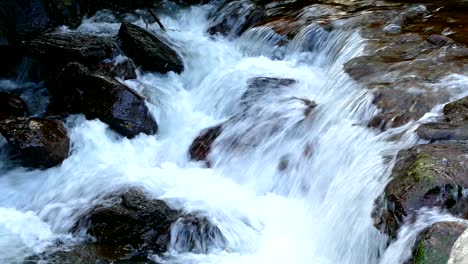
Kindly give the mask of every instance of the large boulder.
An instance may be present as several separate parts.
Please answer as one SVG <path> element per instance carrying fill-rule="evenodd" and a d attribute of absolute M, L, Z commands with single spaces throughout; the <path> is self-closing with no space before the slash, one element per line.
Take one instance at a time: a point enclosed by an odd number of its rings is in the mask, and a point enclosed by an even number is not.
<path fill-rule="evenodd" d="M 73 62 L 88 63 L 93 64 L 108 58 L 111 58 L 117 49 L 117 45 L 110 39 L 77 33 L 67 33 L 63 34 L 59 33 L 48 33 L 25 43 L 24 46 L 27 54 L 44 62 L 50 64 Z"/>
<path fill-rule="evenodd" d="M 52 95 L 52 102 L 49 108 L 49 112 L 76 114 L 82 113 L 89 119 L 97 118 L 106 123 L 114 130 L 119 133 L 130 138 L 142 133 L 151 135 L 156 133 L 158 128 L 157 123 L 151 115 L 147 106 L 144 98 L 131 89 L 115 80 L 97 72 L 93 73 L 86 67 L 78 63 L 70 63 L 56 75 L 54 79 L 50 80 L 48 84 L 48 88 Z"/>
<path fill-rule="evenodd" d="M 397 161 L 392 171 L 391 180 L 386 187 L 383 201 L 378 202 L 378 207 L 374 212 L 376 226 L 384 231 L 392 237 L 395 237 L 400 226 L 414 213 L 422 207 L 437 207 L 445 209 L 454 214 L 465 218 L 468 217 L 468 203 L 463 194 L 463 190 L 468 187 L 468 149 L 468 142 L 443 142 L 443 143 L 420 145 L 407 150 L 400 151 L 397 157 Z"/>
<path fill-rule="evenodd" d="M 0 122 L 0 132 L 6 139 L 13 152 L 14 158 L 18 158 L 25 166 L 37 168 L 49 168 L 61 164 L 63 160 L 67 158 L 69 153 L 70 144 L 66 129 L 60 121 L 37 118 L 16 118 L 14 119 L 7 119 Z"/>
<path fill-rule="evenodd" d="M 183 213 L 170 207 L 163 201 L 151 198 L 141 190 L 136 188 L 131 189 L 114 193 L 106 197 L 102 204 L 93 208 L 85 215 L 78 220 L 72 231 L 77 232 L 84 230 L 96 239 L 95 245 L 113 246 L 115 248 L 130 247 L 141 253 L 148 252 L 161 253 L 166 251 L 170 245 L 175 250 L 188 252 L 207 253 L 210 248 L 225 240 L 218 228 L 209 222 L 207 218 Z"/>
<path fill-rule="evenodd" d="M 26 103 L 18 96 L 11 94 L 6 92 L 0 91 L 0 120 L 6 119 L 6 118 L 14 116 L 26 116 L 28 111 Z"/>
<path fill-rule="evenodd" d="M 441 222 L 433 225 L 420 234 L 415 244 L 412 257 L 406 264 L 446 264 L 450 256 L 453 246 L 462 233 L 466 230 L 467 226 L 454 222 Z"/>
<path fill-rule="evenodd" d="M 172 71 L 180 74 L 184 68 L 182 60 L 179 54 L 156 36 L 145 30 L 128 22 L 123 22 L 119 31 L 119 37 L 122 42 L 122 47 L 125 53 L 134 59 L 137 64 L 141 65 L 143 70 L 165 73 Z"/>

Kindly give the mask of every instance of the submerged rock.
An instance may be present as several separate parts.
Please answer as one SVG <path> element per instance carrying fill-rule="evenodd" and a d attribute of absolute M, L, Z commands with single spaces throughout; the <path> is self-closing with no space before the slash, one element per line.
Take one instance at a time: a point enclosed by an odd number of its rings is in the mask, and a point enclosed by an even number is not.
<path fill-rule="evenodd" d="M 157 123 L 151 115 L 148 108 L 145 103 L 145 99 L 134 91 L 126 86 L 108 77 L 97 72 L 93 73 L 81 64 L 75 63 L 70 63 L 56 75 L 54 79 L 49 81 L 49 89 L 52 95 L 52 102 L 49 108 L 50 112 L 77 114 L 82 113 L 89 119 L 99 118 L 102 122 L 109 124 L 110 128 L 123 135 L 131 138 L 141 133 L 150 134 L 155 134 L 158 128 Z"/>
<path fill-rule="evenodd" d="M 421 145 L 405 150 L 399 152 L 396 163 L 392 171 L 391 180 L 385 188 L 384 203 L 378 203 L 387 205 L 383 208 L 378 208 L 373 212 L 377 219 L 376 223 L 378 227 L 388 233 L 391 237 L 395 237 L 399 228 L 407 218 L 419 209 L 423 207 L 437 207 L 446 209 L 453 214 L 463 217 L 468 217 L 468 202 L 461 192 L 468 187 L 468 167 L 465 165 L 468 164 L 468 144 L 465 142 L 444 142 L 444 143 Z"/>
<path fill-rule="evenodd" d="M 48 64 L 59 62 L 62 63 L 73 62 L 88 63 L 92 64 L 108 58 L 111 58 L 116 50 L 116 45 L 112 40 L 101 37 L 94 36 L 77 33 L 67 33 L 63 34 L 57 33 L 48 33 L 50 34 L 45 34 L 25 44 L 26 51 L 29 55 L 42 61 Z"/>
<path fill-rule="evenodd" d="M 423 139 L 430 140 L 431 142 L 443 140 L 468 140 L 468 122 L 461 122 L 459 123 L 429 123 L 420 125 L 416 131 L 418 136 Z"/>
<path fill-rule="evenodd" d="M 265 96 L 278 94 L 284 91 L 284 88 L 290 87 L 297 82 L 293 79 L 280 78 L 264 77 L 258 77 L 247 80 L 247 88 L 241 98 L 241 103 L 245 106 L 250 106 L 255 103 L 263 97 Z"/>
<path fill-rule="evenodd" d="M 178 73 L 182 72 L 184 67 L 182 60 L 175 50 L 174 50 L 156 36 L 145 30 L 127 22 L 123 22 L 119 31 L 119 37 L 122 42 L 122 47 L 125 53 L 134 59 L 136 63 L 142 66 L 142 69 L 149 71 L 154 71 L 164 73 L 171 71 Z"/>
<path fill-rule="evenodd" d="M 121 78 L 125 80 L 132 79 L 136 79 L 137 77 L 136 72 L 136 68 L 132 60 L 127 58 L 122 58 L 121 59 L 119 55 L 116 59 L 112 60 L 106 60 L 101 62 L 97 65 L 96 70 L 101 72 L 105 75 Z"/>
<path fill-rule="evenodd" d="M 11 147 L 15 158 L 19 158 L 25 166 L 36 168 L 49 168 L 61 164 L 63 160 L 67 158 L 69 153 L 70 144 L 66 129 L 60 121 L 37 118 L 16 118 L 14 119 L 7 119 L 0 122 L 0 133 L 4 136 Z"/>
<path fill-rule="evenodd" d="M 467 227 L 462 224 L 454 222 L 441 222 L 433 225 L 421 233 L 418 238 L 414 248 L 412 258 L 406 264 L 446 264 L 450 256 L 451 250 L 456 241 Z"/>
<path fill-rule="evenodd" d="M 213 144 L 217 137 L 221 134 L 223 125 L 221 124 L 216 126 L 208 128 L 204 130 L 195 138 L 193 142 L 189 148 L 189 154 L 191 159 L 199 161 L 207 161 L 207 158 L 211 150 Z"/>
<path fill-rule="evenodd" d="M 23 116 L 23 117 L 27 115 L 28 110 L 26 104 L 20 97 L 6 92 L 0 91 L 0 120 L 6 119 L 6 118 L 14 116 L 19 116 L 19 117 Z"/>
<path fill-rule="evenodd" d="M 224 238 L 219 229 L 203 217 L 187 214 L 171 208 L 163 201 L 151 198 L 139 189 L 133 188 L 126 191 L 114 193 L 108 196 L 102 204 L 95 207 L 78 221 L 72 231 L 76 232 L 85 229 L 88 234 L 96 238 L 95 245 L 112 246 L 117 248 L 124 247 L 131 247 L 145 256 L 144 252 L 162 253 L 166 251 L 170 245 L 172 249 L 182 252 L 193 251 L 199 253 L 207 253 L 210 247 L 217 246 L 219 242 L 223 242 Z"/>

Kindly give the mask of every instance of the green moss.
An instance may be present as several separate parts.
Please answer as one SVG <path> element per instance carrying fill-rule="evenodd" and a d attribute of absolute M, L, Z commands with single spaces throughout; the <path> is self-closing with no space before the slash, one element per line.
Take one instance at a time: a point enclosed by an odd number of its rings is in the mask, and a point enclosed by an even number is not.
<path fill-rule="evenodd" d="M 413 258 L 414 260 L 414 264 L 426 264 L 425 251 L 424 243 L 422 242 L 420 242 L 418 246 L 415 254 Z"/>
<path fill-rule="evenodd" d="M 417 154 L 416 159 L 413 163 L 408 169 L 407 172 L 407 176 L 411 178 L 424 185 L 427 185 L 431 183 L 433 174 L 434 172 L 432 166 L 433 162 L 430 156 L 425 154 Z"/>

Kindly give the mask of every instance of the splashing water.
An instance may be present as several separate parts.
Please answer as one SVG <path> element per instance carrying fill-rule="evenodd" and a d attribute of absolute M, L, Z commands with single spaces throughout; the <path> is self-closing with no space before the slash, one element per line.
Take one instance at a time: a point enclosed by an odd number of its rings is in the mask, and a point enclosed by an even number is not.
<path fill-rule="evenodd" d="M 355 84 L 342 70 L 343 63 L 363 52 L 363 43 L 358 32 L 322 31 L 314 25 L 307 27 L 285 46 L 276 45 L 281 37 L 264 27 L 249 30 L 236 40 L 208 36 L 206 16 L 210 5 L 183 10 L 171 16 L 161 16 L 161 22 L 170 29 L 165 37 L 181 52 L 185 61 L 185 71 L 181 74 L 139 73 L 137 80 L 126 80 L 126 84 L 148 98 L 149 106 L 159 123 L 160 130 L 157 136 L 141 135 L 131 140 L 119 137 L 97 120 L 86 121 L 81 115 L 68 118 L 67 124 L 73 147 L 72 155 L 61 166 L 47 170 L 5 169 L 5 164 L 1 164 L 0 190 L 4 198 L 0 200 L 0 263 L 19 262 L 27 255 L 39 253 L 59 239 L 63 241 L 72 240 L 68 232 L 78 217 L 107 194 L 124 186 L 139 186 L 176 208 L 203 214 L 221 230 L 227 242 L 227 248 L 211 248 L 208 254 L 185 253 L 178 250 L 177 243 L 163 256 L 153 256 L 155 261 L 163 263 L 352 263 L 356 264 L 379 263 L 388 239 L 374 228 L 371 213 L 374 201 L 384 189 L 395 154 L 400 149 L 416 143 L 416 137 L 409 132 L 400 142 L 388 141 L 394 130 L 379 135 L 362 125 L 379 111 L 372 105 L 372 95 Z M 187 153 L 188 147 L 201 129 L 227 121 L 211 152 L 212 168 L 207 168 L 201 163 L 190 161 Z M 293 78 L 294 83 L 271 94 L 265 93 L 246 109 L 241 103 L 249 80 L 256 77 Z M 120 26 L 112 16 L 101 14 L 85 21 L 77 30 L 89 34 L 114 35 Z M 144 20 L 128 17 L 136 24 L 146 28 Z M 157 24 L 150 24 L 147 29 L 161 34 Z M 305 114 L 311 100 L 319 106 Z M 177 237 L 179 225 L 173 225 L 173 239 Z"/>

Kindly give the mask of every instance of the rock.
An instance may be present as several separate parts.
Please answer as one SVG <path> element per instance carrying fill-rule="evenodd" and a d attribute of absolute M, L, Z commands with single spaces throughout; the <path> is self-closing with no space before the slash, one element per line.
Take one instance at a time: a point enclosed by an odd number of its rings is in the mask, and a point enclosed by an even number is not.
<path fill-rule="evenodd" d="M 468 121 L 468 96 L 465 97 L 445 105 L 443 111 L 446 118 L 449 122 L 455 122 Z"/>
<path fill-rule="evenodd" d="M 193 142 L 189 148 L 189 155 L 191 159 L 199 161 L 207 161 L 207 158 L 211 150 L 213 144 L 217 137 L 221 134 L 223 125 L 221 124 L 216 126 L 205 129 L 206 130 L 201 131 L 200 135 L 195 138 Z"/>
<path fill-rule="evenodd" d="M 379 130 L 384 131 L 390 128 L 391 128 L 399 127 L 409 122 L 411 119 L 408 114 L 404 113 L 386 112 L 388 113 L 384 113 L 378 114 L 371 119 L 368 124 L 369 127 L 381 129 Z"/>
<path fill-rule="evenodd" d="M 20 159 L 25 166 L 36 168 L 49 168 L 61 164 L 63 160 L 67 158 L 69 153 L 70 144 L 66 129 L 60 121 L 37 118 L 21 118 L 7 119 L 0 122 L 0 132 L 6 139 L 13 150 L 14 157 Z"/>
<path fill-rule="evenodd" d="M 423 139 L 430 140 L 431 142 L 443 140 L 468 140 L 468 122 L 463 122 L 461 123 L 429 123 L 420 125 L 416 131 L 418 136 Z"/>
<path fill-rule="evenodd" d="M 185 252 L 192 251 L 202 253 L 207 253 L 208 249 L 220 241 L 224 241 L 224 237 L 218 228 L 210 223 L 206 218 L 188 214 L 172 209 L 163 201 L 149 198 L 144 192 L 136 188 L 114 193 L 106 197 L 102 204 L 95 207 L 78 221 L 72 231 L 77 232 L 83 229 L 87 230 L 87 233 L 96 239 L 95 245 L 112 245 L 116 247 L 131 247 L 142 255 L 146 252 L 161 253 L 166 251 L 170 245 L 174 250 Z"/>
<path fill-rule="evenodd" d="M 7 119 L 5 118 L 17 116 L 18 117 L 22 117 L 26 116 L 28 112 L 26 103 L 18 96 L 11 94 L 6 92 L 0 91 L 0 120 Z"/>
<path fill-rule="evenodd" d="M 443 208 L 455 215 L 463 217 L 468 217 L 468 202 L 463 196 L 462 191 L 468 187 L 468 154 L 468 142 L 449 142 L 435 144 L 419 145 L 407 150 L 400 151 L 397 157 L 397 161 L 392 171 L 391 180 L 385 188 L 384 203 L 379 202 L 377 207 L 373 214 L 378 219 L 377 226 L 392 237 L 395 237 L 399 228 L 407 218 L 420 208 L 425 207 L 438 207 Z M 378 208 L 383 204 L 387 206 Z"/>
<path fill-rule="evenodd" d="M 221 35 L 234 37 L 240 35 L 248 29 L 263 21 L 267 18 L 264 11 L 256 6 L 255 4 L 248 3 L 241 1 L 225 1 L 227 2 L 214 12 L 214 15 L 221 15 L 215 19 L 213 25 L 211 25 L 207 32 L 212 35 L 219 34 Z"/>
<path fill-rule="evenodd" d="M 124 79 L 124 80 L 133 79 L 137 78 L 136 72 L 136 68 L 132 60 L 121 56 L 119 56 L 111 60 L 106 60 L 101 62 L 97 65 L 96 70 L 100 71 L 104 75 L 112 76 Z"/>
<path fill-rule="evenodd" d="M 444 36 L 436 35 L 435 34 L 430 36 L 425 40 L 428 42 L 433 45 L 438 46 L 443 46 L 450 42 L 450 39 Z"/>
<path fill-rule="evenodd" d="M 134 59 L 137 64 L 141 65 L 143 70 L 150 71 L 154 71 L 164 73 L 171 71 L 178 73 L 182 73 L 184 66 L 181 57 L 170 47 L 156 36 L 141 28 L 129 23 L 123 22 L 119 31 L 119 37 L 122 42 L 122 47 L 125 53 Z"/>
<path fill-rule="evenodd" d="M 97 118 L 110 126 L 110 128 L 123 135 L 131 138 L 141 133 L 152 135 L 156 133 L 158 128 L 157 123 L 151 115 L 148 108 L 145 103 L 145 99 L 134 91 L 126 86 L 98 72 L 92 73 L 87 68 L 80 64 L 76 63 L 70 63 L 56 75 L 54 79 L 48 81 L 48 88 L 52 95 L 52 102 L 48 110 L 53 112 L 75 114 L 83 113 L 88 119 Z"/>
<path fill-rule="evenodd" d="M 441 222 L 433 225 L 421 233 L 418 238 L 414 248 L 412 258 L 406 264 L 446 264 L 449 258 L 453 246 L 462 233 L 466 230 L 466 226 L 455 222 Z"/>
<path fill-rule="evenodd" d="M 64 34 L 56 33 L 47 33 L 29 42 L 25 42 L 25 49 L 27 54 L 48 64 L 75 62 L 94 64 L 108 58 L 112 58 L 114 53 L 117 49 L 116 45 L 112 40 L 101 37 L 94 36 L 77 33 L 68 33 Z"/>
<path fill-rule="evenodd" d="M 263 77 L 259 77 L 255 78 L 247 80 L 247 89 L 242 96 L 241 99 L 242 105 L 249 106 L 257 102 L 263 97 L 267 95 L 273 95 L 278 94 L 284 91 L 284 88 L 289 87 L 296 83 L 296 81 L 292 79 L 279 78 Z"/>
<path fill-rule="evenodd" d="M 468 257 L 467 259 L 468 253 L 468 230 L 465 230 L 465 231 L 457 240 L 452 248 L 452 249 L 449 260 L 448 260 L 447 264 L 468 264 Z"/>

